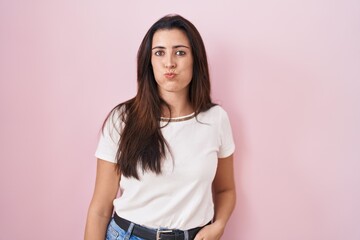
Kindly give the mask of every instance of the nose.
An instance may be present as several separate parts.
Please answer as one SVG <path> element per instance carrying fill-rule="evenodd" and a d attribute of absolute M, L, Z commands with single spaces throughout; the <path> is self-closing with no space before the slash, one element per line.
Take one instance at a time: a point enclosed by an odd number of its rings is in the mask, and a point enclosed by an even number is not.
<path fill-rule="evenodd" d="M 172 56 L 168 56 L 165 61 L 165 68 L 167 68 L 171 69 L 176 67 L 176 64 L 174 58 Z"/>

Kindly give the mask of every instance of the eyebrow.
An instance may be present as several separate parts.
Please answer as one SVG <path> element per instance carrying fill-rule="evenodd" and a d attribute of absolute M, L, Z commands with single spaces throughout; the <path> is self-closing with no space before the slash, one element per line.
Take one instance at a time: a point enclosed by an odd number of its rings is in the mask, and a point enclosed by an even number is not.
<path fill-rule="evenodd" d="M 174 49 L 184 47 L 184 48 L 188 48 L 189 50 L 189 47 L 184 45 L 176 45 L 172 47 Z M 161 46 L 156 46 L 152 48 L 152 50 L 155 49 L 165 49 L 165 47 Z"/>

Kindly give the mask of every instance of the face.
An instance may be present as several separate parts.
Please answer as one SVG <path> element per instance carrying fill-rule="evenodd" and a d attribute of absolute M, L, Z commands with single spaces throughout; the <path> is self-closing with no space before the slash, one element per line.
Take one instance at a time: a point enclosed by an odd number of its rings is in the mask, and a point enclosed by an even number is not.
<path fill-rule="evenodd" d="M 188 94 L 189 88 L 189 83 L 191 82 L 193 71 L 193 58 L 189 40 L 184 32 L 178 29 L 173 29 L 169 30 L 159 30 L 155 32 L 152 41 L 152 49 L 151 62 L 156 82 L 157 82 L 160 96 L 164 96 L 164 94 L 173 93 Z"/>

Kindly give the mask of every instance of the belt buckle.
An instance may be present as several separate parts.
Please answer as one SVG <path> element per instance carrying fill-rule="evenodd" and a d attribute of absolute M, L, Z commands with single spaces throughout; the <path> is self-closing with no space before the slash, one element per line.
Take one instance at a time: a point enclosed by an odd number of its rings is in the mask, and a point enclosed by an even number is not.
<path fill-rule="evenodd" d="M 165 233 L 170 233 L 174 231 L 172 230 L 165 230 L 157 229 L 156 236 L 156 240 L 160 240 L 161 239 L 160 234 Z"/>

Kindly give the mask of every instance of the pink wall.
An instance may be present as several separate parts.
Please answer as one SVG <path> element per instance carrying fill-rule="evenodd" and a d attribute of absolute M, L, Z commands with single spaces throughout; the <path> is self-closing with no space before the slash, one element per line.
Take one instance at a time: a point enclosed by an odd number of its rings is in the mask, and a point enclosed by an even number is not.
<path fill-rule="evenodd" d="M 1 112 L 0 139 L 1 162 L 0 173 L 0 239 L 81 239 L 87 210 L 94 184 L 95 162 L 94 154 L 98 130 L 103 119 L 112 106 L 134 95 L 136 87 L 135 78 L 135 65 L 136 51 L 145 32 L 154 21 L 167 13 L 176 12 L 192 20 L 202 34 L 207 47 L 212 75 L 214 99 L 225 107 L 230 115 L 237 144 L 236 169 L 238 204 L 223 239 L 228 240 L 360 240 L 360 177 L 358 173 L 360 166 L 360 96 L 360 2 L 356 0 L 330 1 L 318 0 L 192 1 L 171 2 L 158 0 L 148 1 L 45 1 L 0 0 L 0 108 Z"/>

